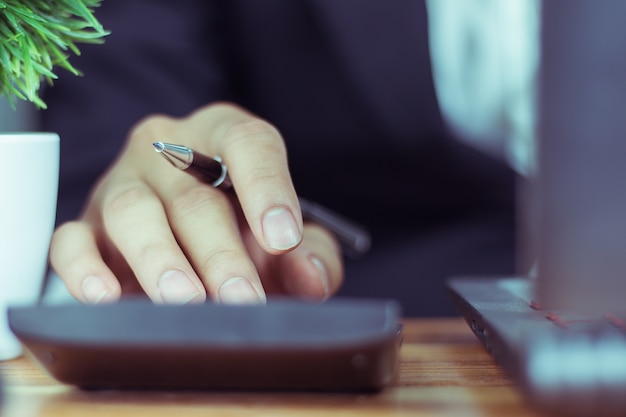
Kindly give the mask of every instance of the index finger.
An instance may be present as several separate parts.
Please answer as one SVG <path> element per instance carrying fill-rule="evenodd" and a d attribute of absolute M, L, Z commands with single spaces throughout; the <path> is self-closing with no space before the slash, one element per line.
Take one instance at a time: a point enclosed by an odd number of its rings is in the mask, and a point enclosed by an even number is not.
<path fill-rule="evenodd" d="M 301 242 L 303 229 L 302 218 L 296 193 L 292 183 L 288 167 L 286 147 L 279 131 L 267 122 L 233 105 L 225 104 L 216 104 L 200 110 L 190 116 L 189 121 L 193 136 L 206 139 L 196 145 L 196 149 L 211 156 L 220 156 L 228 168 L 229 174 L 248 224 L 260 246 L 269 253 L 276 254 L 291 250 Z"/>

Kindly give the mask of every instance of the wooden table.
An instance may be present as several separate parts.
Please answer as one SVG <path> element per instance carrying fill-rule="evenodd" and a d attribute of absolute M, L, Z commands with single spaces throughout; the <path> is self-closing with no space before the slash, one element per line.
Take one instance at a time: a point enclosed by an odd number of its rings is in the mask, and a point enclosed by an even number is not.
<path fill-rule="evenodd" d="M 397 374 L 392 385 L 380 393 L 365 395 L 357 394 L 206 392 L 127 392 L 111 391 L 89 392 L 57 383 L 25 357 L 0 363 L 0 370 L 5 386 L 2 417 L 57 416 L 113 416 L 117 417 L 202 416 L 325 416 L 481 416 L 536 416 L 540 414 L 526 405 L 520 393 L 482 348 L 461 319 L 420 319 L 404 321 L 404 339 Z"/>

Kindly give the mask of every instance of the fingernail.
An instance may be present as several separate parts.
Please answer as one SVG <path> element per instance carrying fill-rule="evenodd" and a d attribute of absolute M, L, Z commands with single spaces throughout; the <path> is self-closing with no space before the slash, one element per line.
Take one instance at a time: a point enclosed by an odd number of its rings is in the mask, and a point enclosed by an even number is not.
<path fill-rule="evenodd" d="M 192 301 L 201 295 L 199 289 L 194 285 L 190 279 L 184 272 L 177 270 L 173 270 L 164 273 L 159 280 L 159 288 L 162 298 L 165 303 L 178 304 L 186 304 Z"/>
<path fill-rule="evenodd" d="M 95 305 L 101 303 L 111 292 L 111 290 L 100 277 L 96 276 L 89 276 L 83 280 L 81 287 L 83 294 L 84 298 L 91 304 Z"/>
<path fill-rule="evenodd" d="M 262 221 L 263 233 L 267 244 L 274 249 L 279 250 L 284 250 L 289 249 L 295 246 L 300 242 L 301 236 L 301 232 L 294 217 L 289 210 L 283 207 L 276 207 L 268 210 L 265 214 Z"/>
<path fill-rule="evenodd" d="M 230 304 L 254 304 L 265 303 L 265 296 L 260 296 L 251 284 L 249 280 L 240 277 L 230 278 L 230 279 L 223 283 L 218 292 L 219 300 L 221 303 Z"/>
<path fill-rule="evenodd" d="M 320 260 L 320 259 L 314 256 L 309 256 L 310 261 L 318 272 L 319 273 L 320 281 L 324 290 L 324 299 L 328 298 L 330 294 L 329 281 L 327 270 L 324 264 Z"/>

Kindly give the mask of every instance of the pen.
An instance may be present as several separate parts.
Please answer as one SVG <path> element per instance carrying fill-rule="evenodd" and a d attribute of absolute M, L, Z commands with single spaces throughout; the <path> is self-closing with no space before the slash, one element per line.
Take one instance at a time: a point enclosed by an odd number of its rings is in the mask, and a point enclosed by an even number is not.
<path fill-rule="evenodd" d="M 161 142 L 153 143 L 154 149 L 172 165 L 177 168 L 216 188 L 226 191 L 233 190 L 231 181 L 228 175 L 226 166 L 219 157 L 213 158 L 199 153 L 190 148 L 180 145 Z M 318 204 L 300 197 L 298 198 L 304 220 L 313 221 L 330 230 L 336 236 L 340 243 L 344 254 L 352 258 L 357 258 L 367 252 L 372 244 L 369 232 L 362 226 Z"/>

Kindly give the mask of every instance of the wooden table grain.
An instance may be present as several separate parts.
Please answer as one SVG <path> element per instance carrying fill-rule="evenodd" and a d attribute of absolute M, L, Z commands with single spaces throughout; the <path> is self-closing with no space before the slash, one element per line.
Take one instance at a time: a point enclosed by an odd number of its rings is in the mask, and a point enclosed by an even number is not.
<path fill-rule="evenodd" d="M 366 394 L 217 392 L 168 392 L 84 391 L 71 386 L 61 384 L 52 379 L 26 356 L 10 361 L 0 362 L 0 370 L 4 384 L 2 417 L 59 416 L 119 417 L 202 416 L 272 416 L 276 417 L 325 416 L 475 416 L 506 417 L 539 416 L 537 412 L 526 404 L 521 394 L 480 345 L 461 319 L 447 318 L 443 319 L 412 319 L 404 321 L 404 339 L 394 383 L 380 393 Z"/>

